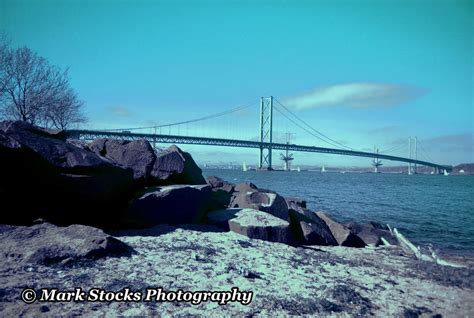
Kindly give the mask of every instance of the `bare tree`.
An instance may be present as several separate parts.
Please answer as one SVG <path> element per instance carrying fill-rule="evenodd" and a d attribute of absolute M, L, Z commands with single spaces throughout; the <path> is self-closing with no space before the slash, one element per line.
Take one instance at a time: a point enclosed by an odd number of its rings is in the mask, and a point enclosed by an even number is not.
<path fill-rule="evenodd" d="M 52 65 L 28 48 L 24 47 L 14 50 L 8 50 L 4 57 L 2 65 L 4 76 L 4 92 L 0 100 L 0 104 L 5 117 L 28 122 L 32 124 L 63 129 L 74 123 L 80 123 L 86 121 L 81 112 L 82 103 L 70 87 L 67 71 L 62 71 L 57 67 Z"/>
<path fill-rule="evenodd" d="M 65 129 L 72 124 L 78 124 L 86 122 L 86 118 L 83 114 L 81 110 L 83 105 L 83 101 L 79 100 L 75 92 L 70 88 L 68 88 L 56 94 L 53 102 L 49 103 L 48 107 L 45 112 L 45 117 L 44 121 L 46 124 L 58 129 Z"/>
<path fill-rule="evenodd" d="M 0 99 L 1 99 L 4 93 L 6 85 L 6 81 L 5 66 L 6 58 L 9 52 L 9 47 L 8 49 L 9 41 L 5 33 L 0 31 Z"/>

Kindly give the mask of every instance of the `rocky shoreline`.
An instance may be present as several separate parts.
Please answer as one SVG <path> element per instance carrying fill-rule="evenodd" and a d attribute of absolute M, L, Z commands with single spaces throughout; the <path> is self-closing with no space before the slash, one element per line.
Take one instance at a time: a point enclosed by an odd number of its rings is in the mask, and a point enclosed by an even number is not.
<path fill-rule="evenodd" d="M 394 229 L 380 224 L 341 224 L 324 212 L 307 210 L 304 199 L 286 198 L 273 191 L 250 184 L 233 184 L 216 177 L 205 177 L 190 155 L 175 146 L 156 151 L 144 140 L 125 141 L 106 139 L 84 142 L 69 140 L 66 132 L 43 129 L 20 122 L 6 121 L 0 123 L 0 197 L 5 208 L 0 216 L 0 235 L 2 250 L 0 270 L 0 312 L 1 316 L 74 315 L 201 315 L 205 316 L 240 315 L 337 315 L 364 316 L 375 315 L 428 316 L 468 316 L 474 314 L 470 301 L 474 285 L 472 262 L 461 264 L 446 261 L 420 251 Z M 182 302 L 35 302 L 27 305 L 19 298 L 23 288 L 57 288 L 61 290 L 101 288 L 109 291 L 142 290 L 153 287 L 168 290 L 229 290 L 233 287 L 254 292 L 253 301 L 248 304 L 204 302 L 198 305 Z"/>

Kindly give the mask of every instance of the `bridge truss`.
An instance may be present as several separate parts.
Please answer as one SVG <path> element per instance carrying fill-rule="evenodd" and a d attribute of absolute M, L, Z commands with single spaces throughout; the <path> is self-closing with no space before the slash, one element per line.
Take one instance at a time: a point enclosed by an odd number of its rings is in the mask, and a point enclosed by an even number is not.
<path fill-rule="evenodd" d="M 100 138 L 112 138 L 126 140 L 131 140 L 144 139 L 152 143 L 188 144 L 193 145 L 221 146 L 263 149 L 286 150 L 300 152 L 306 152 L 321 153 L 350 156 L 373 158 L 416 164 L 431 167 L 439 171 L 451 171 L 452 167 L 425 161 L 383 154 L 342 149 L 279 143 L 273 143 L 267 142 L 203 137 L 182 136 L 158 134 L 136 133 L 125 131 L 120 132 L 114 131 L 82 130 L 68 130 L 67 135 L 69 139 L 92 140 Z"/>

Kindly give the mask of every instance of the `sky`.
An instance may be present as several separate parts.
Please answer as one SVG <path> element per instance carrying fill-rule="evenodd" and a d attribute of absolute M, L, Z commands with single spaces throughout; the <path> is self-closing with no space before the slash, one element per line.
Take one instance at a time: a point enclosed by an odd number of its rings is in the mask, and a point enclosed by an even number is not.
<path fill-rule="evenodd" d="M 271 96 L 311 126 L 336 141 L 357 150 L 372 151 L 376 146 L 381 152 L 395 148 L 394 155 L 408 156 L 408 137 L 416 136 L 419 144 L 418 158 L 444 164 L 474 163 L 473 64 L 474 48 L 473 1 L 347 1 L 102 1 L 0 0 L 0 30 L 9 35 L 12 47 L 27 46 L 60 67 L 69 69 L 71 84 L 83 101 L 89 121 L 85 127 L 95 129 L 140 127 L 171 123 L 205 116 L 241 106 L 250 106 L 241 111 L 215 119 L 173 128 L 168 133 L 247 139 L 256 139 L 258 135 L 260 97 Z M 257 163 L 258 150 L 248 149 L 182 145 L 183 149 L 190 151 L 199 163 L 238 162 Z M 274 135 L 276 141 L 286 141 L 286 133 L 290 133 L 290 143 L 333 147 L 297 127 L 275 110 Z M 371 164 L 369 159 L 317 154 L 295 153 L 294 164 L 362 166 Z"/>

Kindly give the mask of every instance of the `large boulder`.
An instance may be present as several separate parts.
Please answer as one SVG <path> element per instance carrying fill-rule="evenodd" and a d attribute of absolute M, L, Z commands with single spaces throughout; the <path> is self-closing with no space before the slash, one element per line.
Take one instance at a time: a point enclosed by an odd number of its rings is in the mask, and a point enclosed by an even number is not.
<path fill-rule="evenodd" d="M 230 193 L 234 192 L 236 185 L 228 182 L 216 176 L 210 176 L 206 178 L 206 183 L 210 185 L 213 191 L 223 191 L 229 193 Z"/>
<path fill-rule="evenodd" d="M 22 121 L 5 120 L 5 121 L 0 122 L 0 130 L 6 133 L 12 134 L 13 133 L 20 135 L 24 134 L 33 133 L 37 135 L 44 136 L 51 138 L 57 139 L 62 141 L 66 141 L 67 135 L 64 130 L 44 128 L 32 125 L 26 122 Z"/>
<path fill-rule="evenodd" d="M 320 219 L 324 221 L 331 231 L 332 235 L 340 246 L 356 247 L 365 247 L 366 245 L 362 239 L 352 232 L 349 228 L 344 225 L 337 222 L 332 219 L 326 214 L 323 212 L 316 212 L 316 214 Z"/>
<path fill-rule="evenodd" d="M 42 213 L 47 213 L 46 207 L 48 206 L 50 200 L 45 194 L 45 189 L 55 189 L 60 179 L 59 173 L 56 168 L 38 154 L 31 149 L 21 144 L 16 140 L 0 131 L 0 201 L 2 205 L 0 216 L 0 223 L 15 224 L 28 223 L 41 216 Z M 8 211 L 7 207 L 14 207 L 14 213 L 13 210 Z M 34 191 L 27 191 L 33 186 Z"/>
<path fill-rule="evenodd" d="M 15 208 L 16 213 L 1 213 L 0 218 L 1 223 L 29 224 L 34 218 L 42 217 L 54 222 L 63 224 L 82 223 L 99 225 L 100 224 L 111 224 L 112 214 L 118 214 L 117 207 L 126 203 L 132 184 L 132 171 L 113 165 L 94 153 L 65 142 L 59 133 L 38 128 L 23 122 L 0 122 L 0 197 L 3 206 L 10 206 Z"/>
<path fill-rule="evenodd" d="M 275 216 L 284 220 L 288 220 L 288 207 L 284 198 L 275 192 L 267 190 L 253 188 L 253 184 L 240 184 L 235 187 L 236 191 L 233 196 L 229 205 L 229 208 L 248 208 L 263 211 Z"/>
<path fill-rule="evenodd" d="M 286 202 L 289 208 L 292 204 L 294 204 L 302 208 L 307 208 L 307 204 L 306 200 L 301 199 L 299 198 L 289 197 L 285 197 Z"/>
<path fill-rule="evenodd" d="M 254 239 L 258 239 L 273 242 L 277 242 L 294 245 L 295 241 L 292 235 L 289 222 L 265 212 L 253 209 L 246 208 L 242 209 L 228 209 L 210 212 L 207 217 L 209 222 L 228 230 Z"/>
<path fill-rule="evenodd" d="M 259 189 L 258 188 L 255 184 L 248 182 L 250 183 L 240 183 L 235 185 L 235 191 L 238 192 L 245 192 L 243 193 L 249 192 L 253 192 Z"/>
<path fill-rule="evenodd" d="M 150 178 L 152 169 L 156 159 L 156 155 L 154 150 L 148 141 L 142 139 L 130 141 L 128 140 L 104 139 L 97 139 L 90 143 L 88 146 L 90 150 L 99 155 L 109 159 L 113 162 L 123 167 L 132 169 L 134 178 L 136 180 L 145 180 Z"/>
<path fill-rule="evenodd" d="M 209 176 L 206 180 L 207 184 L 211 186 L 212 192 L 209 208 L 209 210 L 217 210 L 226 208 L 229 206 L 232 196 L 232 195 L 235 190 L 235 185 L 215 176 Z"/>
<path fill-rule="evenodd" d="M 157 154 L 156 160 L 153 166 L 151 173 L 152 176 L 168 184 L 190 184 L 195 185 L 202 184 L 206 184 L 206 181 L 202 175 L 202 170 L 197 165 L 189 153 L 183 151 L 178 147 L 174 145 Z"/>
<path fill-rule="evenodd" d="M 100 158 L 100 157 L 93 153 L 65 142 L 57 136 L 57 133 L 49 134 L 47 130 L 36 127 L 24 122 L 14 121 L 5 121 L 0 123 L 0 129 L 6 135 L 14 139 L 24 146 L 31 149 L 62 172 L 69 173 L 83 174 L 114 167 Z"/>
<path fill-rule="evenodd" d="M 211 187 L 207 185 L 173 185 L 149 188 L 146 192 L 131 202 L 125 221 L 128 224 L 139 227 L 150 227 L 161 223 L 172 224 L 176 224 L 195 223 L 201 221 L 207 208 L 208 201 L 211 195 Z"/>
<path fill-rule="evenodd" d="M 396 245 L 398 244 L 397 240 L 393 237 L 387 226 L 374 222 L 371 222 L 367 224 L 360 224 L 353 222 L 351 222 L 346 224 L 346 225 L 350 230 L 364 241 L 366 245 L 375 246 L 383 245 L 382 238 L 386 240 L 389 244 Z"/>
<path fill-rule="evenodd" d="M 86 148 L 98 155 L 103 157 L 120 166 L 132 169 L 135 181 L 139 186 L 146 185 L 150 186 L 155 185 L 180 184 L 204 184 L 207 182 L 202 175 L 202 171 L 197 165 L 189 153 L 183 151 L 178 147 L 174 145 L 166 149 L 159 152 L 155 151 L 148 141 L 143 139 L 130 141 L 113 139 L 97 139 L 90 143 Z"/>
<path fill-rule="evenodd" d="M 0 225 L 0 239 L 1 245 L 2 261 L 15 263 L 21 266 L 28 264 L 41 264 L 46 265 L 70 263 L 86 259 L 92 259 L 110 256 L 130 256 L 134 251 L 131 247 L 113 237 L 104 233 L 102 230 L 88 226 L 80 225 L 73 225 L 66 227 L 60 227 L 47 223 L 43 223 L 27 227 L 25 226 L 18 226 Z"/>
<path fill-rule="evenodd" d="M 338 243 L 332 234 L 330 229 L 326 223 L 312 211 L 302 207 L 295 202 L 290 202 L 289 207 L 289 216 L 292 230 L 296 239 L 303 245 L 338 245 Z"/>

